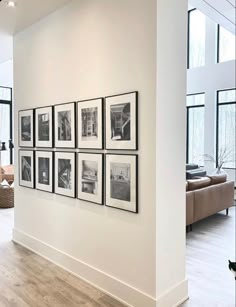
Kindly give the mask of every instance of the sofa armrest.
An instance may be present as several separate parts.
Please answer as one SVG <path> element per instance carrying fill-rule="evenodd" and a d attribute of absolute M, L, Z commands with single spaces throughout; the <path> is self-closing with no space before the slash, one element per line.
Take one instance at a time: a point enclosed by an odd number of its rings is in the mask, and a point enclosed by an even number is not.
<path fill-rule="evenodd" d="M 186 226 L 193 224 L 194 218 L 194 192 L 190 191 L 188 192 L 186 192 Z"/>

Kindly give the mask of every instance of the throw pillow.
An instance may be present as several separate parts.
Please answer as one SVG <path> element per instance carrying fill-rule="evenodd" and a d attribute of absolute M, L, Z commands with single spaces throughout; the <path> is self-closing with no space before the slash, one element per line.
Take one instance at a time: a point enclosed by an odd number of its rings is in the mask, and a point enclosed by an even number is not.
<path fill-rule="evenodd" d="M 218 174 L 220 175 L 207 176 L 209 177 L 211 181 L 211 185 L 219 184 L 222 183 L 226 182 L 227 178 L 227 175 L 225 174 Z"/>
<path fill-rule="evenodd" d="M 206 177 L 204 177 L 200 179 L 196 179 L 188 180 L 188 190 L 190 191 L 199 189 L 204 188 L 210 185 L 211 183 L 211 182 L 210 178 Z"/>

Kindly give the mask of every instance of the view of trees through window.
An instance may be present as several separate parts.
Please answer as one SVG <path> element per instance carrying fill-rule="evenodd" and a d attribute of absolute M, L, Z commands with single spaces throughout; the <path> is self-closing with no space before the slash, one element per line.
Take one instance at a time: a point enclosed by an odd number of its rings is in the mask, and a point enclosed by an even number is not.
<path fill-rule="evenodd" d="M 203 14 L 199 11 L 195 9 L 190 11 L 189 12 L 188 25 L 189 29 L 188 34 L 188 68 L 200 67 L 205 65 L 205 28 L 206 18 L 204 14 Z"/>
<path fill-rule="evenodd" d="M 205 101 L 205 94 L 201 93 L 202 94 L 196 94 L 187 96 L 187 163 L 195 163 L 199 165 L 204 165 L 203 159 L 204 151 L 204 115 L 205 107 L 204 109 Z"/>
<path fill-rule="evenodd" d="M 236 164 L 235 160 L 236 158 L 236 89 L 230 90 L 218 91 L 218 100 L 217 107 L 218 111 L 217 130 L 217 162 L 221 154 L 224 153 L 226 163 L 224 165 L 225 168 L 229 168 L 236 169 Z"/>

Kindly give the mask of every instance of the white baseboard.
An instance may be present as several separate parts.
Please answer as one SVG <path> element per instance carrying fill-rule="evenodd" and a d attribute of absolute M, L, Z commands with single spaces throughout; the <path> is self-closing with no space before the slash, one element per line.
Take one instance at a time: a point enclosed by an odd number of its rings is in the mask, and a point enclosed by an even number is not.
<path fill-rule="evenodd" d="M 132 307 L 156 307 L 156 300 L 152 297 L 133 287 L 81 261 L 33 237 L 17 229 L 13 229 L 13 241 L 23 246 L 41 256 L 61 267 L 67 271 L 95 287 L 105 293 L 126 305 Z"/>
<path fill-rule="evenodd" d="M 13 229 L 13 241 L 54 263 L 60 267 L 88 283 L 124 304 L 130 307 L 177 307 L 183 302 L 188 299 L 187 292 L 187 281 L 185 280 L 157 299 L 127 284 L 104 272 L 95 268 L 90 265 L 79 260 L 45 243 L 17 229 Z M 177 305 L 176 302 L 180 302 Z"/>
<path fill-rule="evenodd" d="M 188 300 L 188 282 L 187 280 L 183 280 L 182 282 L 176 285 L 170 289 L 165 293 L 158 298 L 156 307 L 177 307 L 181 305 L 183 303 Z"/>

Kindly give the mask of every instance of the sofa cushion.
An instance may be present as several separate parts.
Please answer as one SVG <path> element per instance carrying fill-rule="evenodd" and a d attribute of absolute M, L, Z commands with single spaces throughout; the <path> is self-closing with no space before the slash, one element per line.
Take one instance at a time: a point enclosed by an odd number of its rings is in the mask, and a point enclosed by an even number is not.
<path fill-rule="evenodd" d="M 186 179 L 194 179 L 196 177 L 205 177 L 207 173 L 203 168 L 199 168 L 197 169 L 186 171 Z"/>
<path fill-rule="evenodd" d="M 186 164 L 186 171 L 196 169 L 200 167 L 196 164 Z"/>
<path fill-rule="evenodd" d="M 211 185 L 223 183 L 227 181 L 227 175 L 225 174 L 218 174 L 220 175 L 207 176 L 209 177 L 211 181 Z"/>
<path fill-rule="evenodd" d="M 197 179 L 188 180 L 188 190 L 190 191 L 199 189 L 210 186 L 211 182 L 211 179 L 207 177 L 203 177 L 205 178 Z"/>

